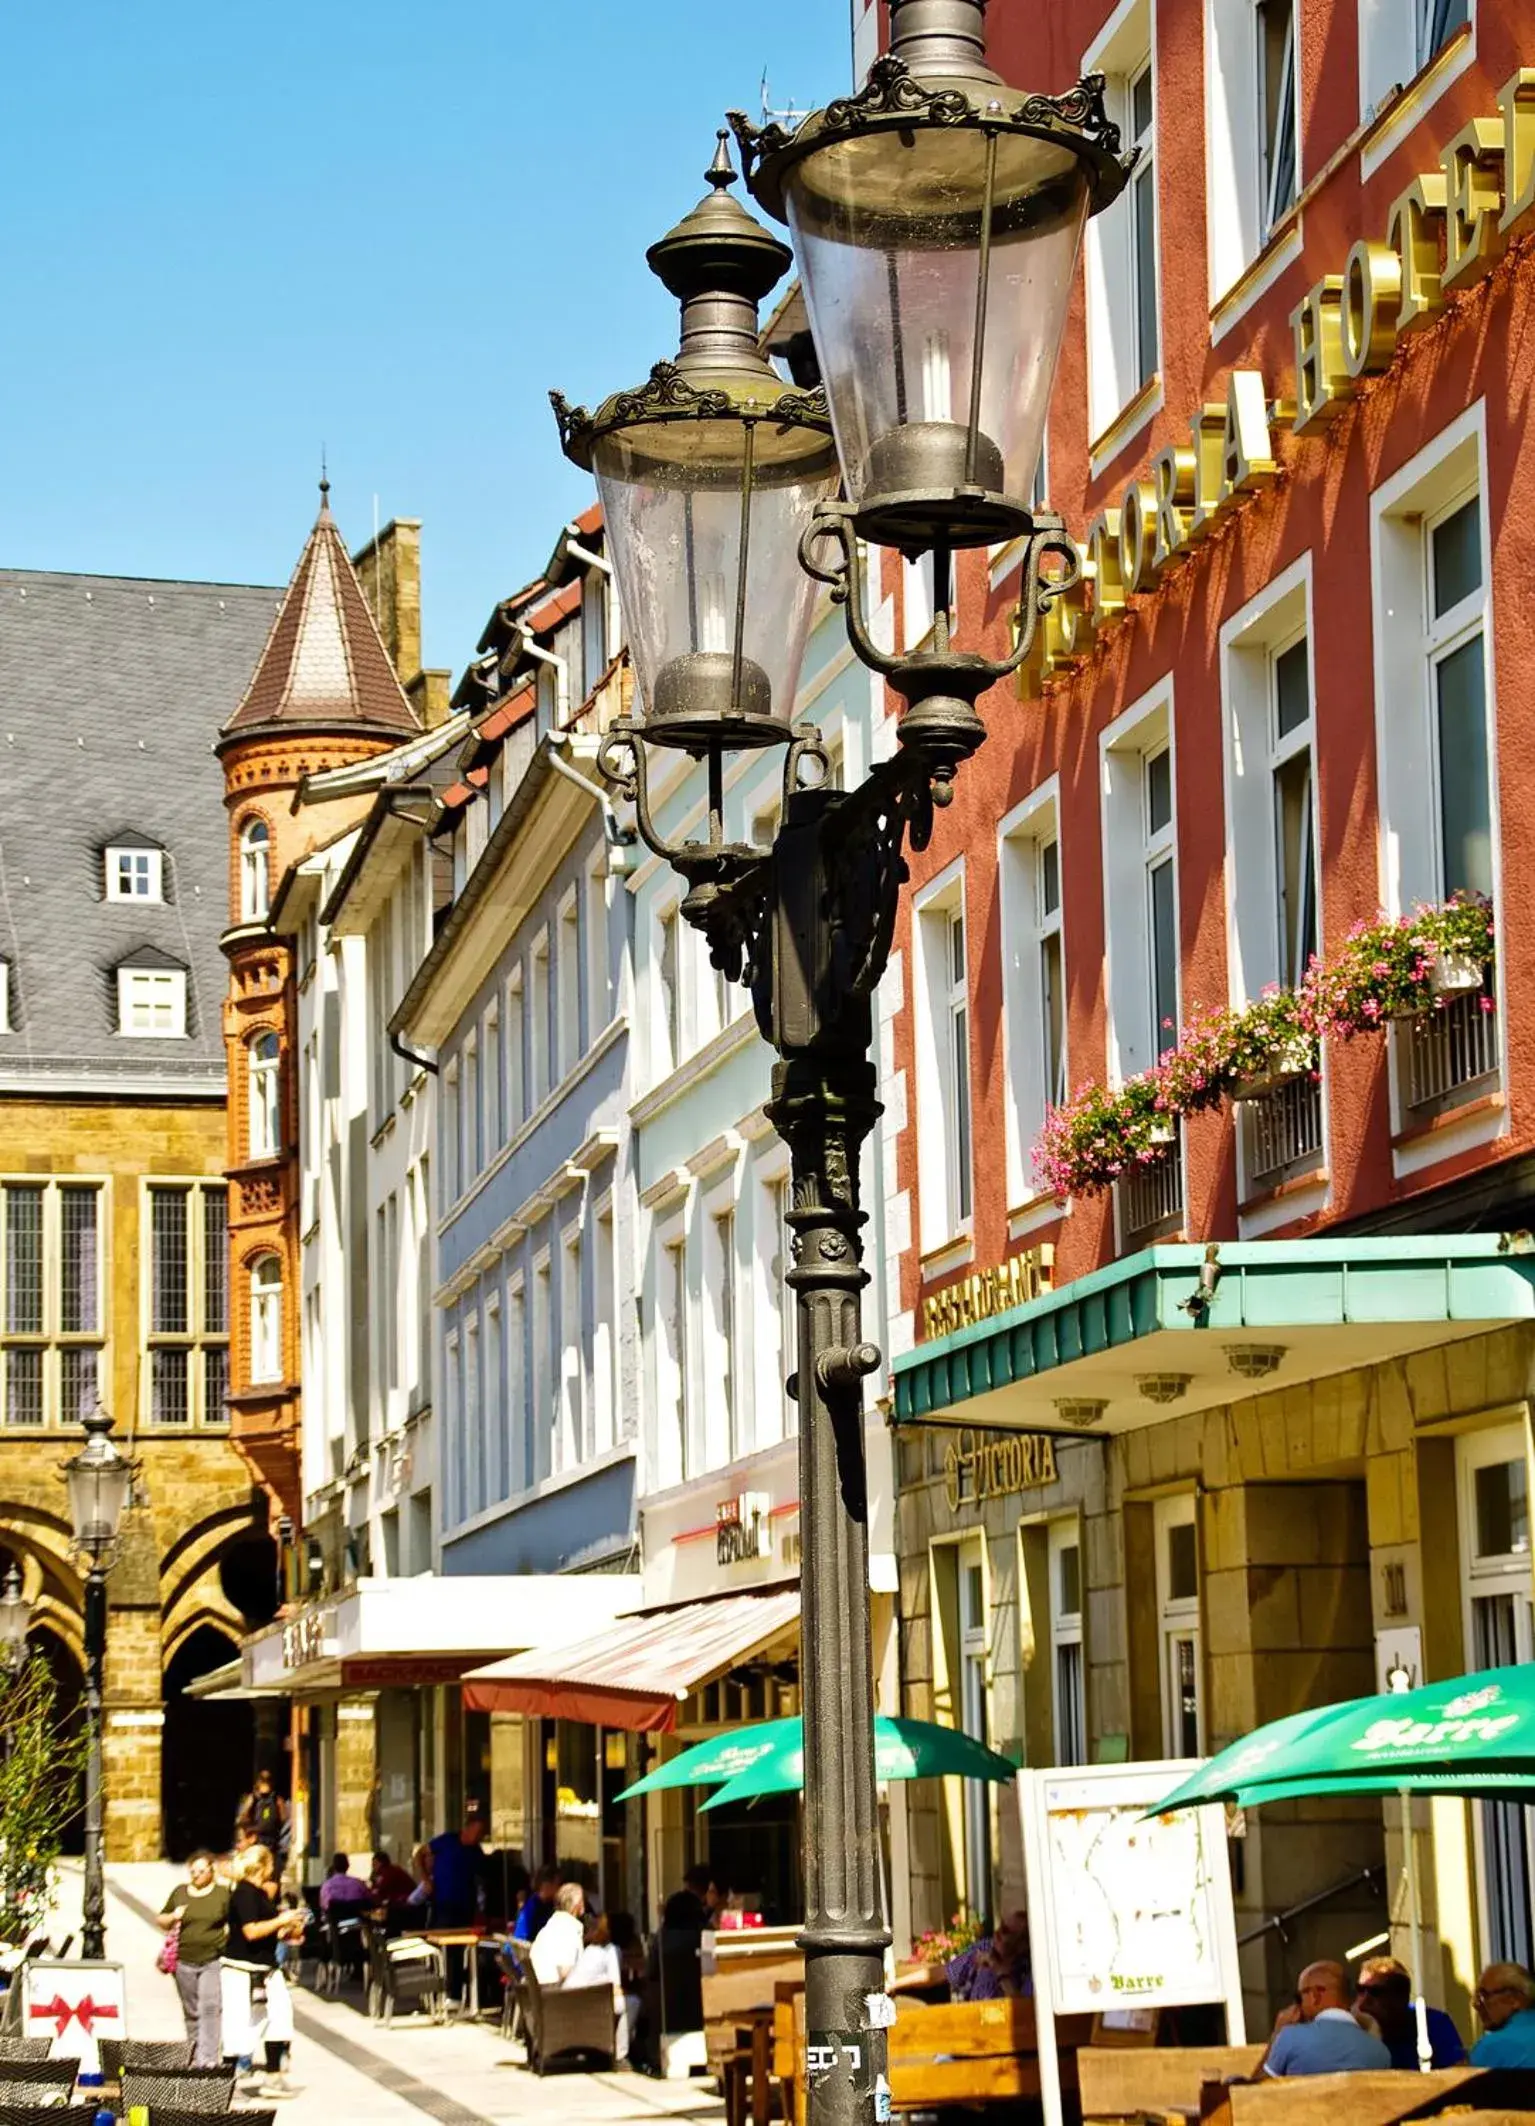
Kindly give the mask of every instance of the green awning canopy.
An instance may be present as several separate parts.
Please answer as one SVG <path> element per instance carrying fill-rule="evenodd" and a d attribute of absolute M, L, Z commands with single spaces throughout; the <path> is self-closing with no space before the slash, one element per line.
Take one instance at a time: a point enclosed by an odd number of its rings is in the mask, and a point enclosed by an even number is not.
<path fill-rule="evenodd" d="M 1218 1279 L 1207 1310 L 1195 1305 L 1206 1251 L 1198 1243 L 1155 1246 L 974 1325 L 919 1344 L 894 1360 L 895 1422 L 1041 1431 L 1124 1431 L 1535 1318 L 1535 1256 L 1524 1237 L 1475 1234 L 1222 1243 Z"/>

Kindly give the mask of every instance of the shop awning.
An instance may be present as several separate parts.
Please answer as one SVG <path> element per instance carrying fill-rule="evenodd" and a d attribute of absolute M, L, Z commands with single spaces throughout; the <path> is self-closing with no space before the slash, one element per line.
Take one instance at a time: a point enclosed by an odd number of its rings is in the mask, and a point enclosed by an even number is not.
<path fill-rule="evenodd" d="M 562 1718 L 639 1732 L 669 1732 L 677 1726 L 678 1707 L 692 1692 L 796 1629 L 800 1613 L 797 1588 L 731 1596 L 628 1617 L 601 1634 L 561 1647 L 541 1649 L 471 1670 L 463 1680 L 463 1698 L 466 1709 Z"/>
<path fill-rule="evenodd" d="M 243 1659 L 237 1658 L 197 1678 L 186 1686 L 185 1695 L 198 1700 L 218 1702 L 246 1701 L 283 1695 L 281 1691 L 273 1687 L 247 1684 L 244 1679 Z"/>
<path fill-rule="evenodd" d="M 1205 1249 L 1196 1243 L 1153 1247 L 946 1337 L 925 1341 L 894 1360 L 895 1423 L 1029 1431 L 1122 1432 L 1535 1318 L 1535 1257 L 1524 1235 L 1471 1234 L 1221 1243 L 1218 1280 L 1206 1308 L 1199 1304 Z"/>

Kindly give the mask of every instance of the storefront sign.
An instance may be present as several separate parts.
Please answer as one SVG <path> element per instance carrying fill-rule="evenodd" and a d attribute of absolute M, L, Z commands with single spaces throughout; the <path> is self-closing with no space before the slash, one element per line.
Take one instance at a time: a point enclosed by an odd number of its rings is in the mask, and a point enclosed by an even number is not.
<path fill-rule="evenodd" d="M 1058 1474 L 1054 1438 L 1049 1434 L 1024 1434 L 987 1438 L 965 1427 L 947 1447 L 945 1458 L 945 1492 L 952 1512 L 967 1500 L 974 1503 L 1056 1483 Z"/>
<path fill-rule="evenodd" d="M 1171 562 L 1197 544 L 1243 496 L 1271 484 L 1279 472 L 1271 427 L 1285 421 L 1296 436 L 1317 433 L 1354 397 L 1360 380 L 1388 370 L 1402 341 L 1442 311 L 1448 298 L 1494 264 L 1511 238 L 1535 214 L 1535 69 L 1520 68 L 1499 91 L 1499 116 L 1473 119 L 1442 147 L 1438 167 L 1415 176 L 1389 207 L 1383 240 L 1361 236 L 1341 270 L 1316 282 L 1290 316 L 1294 347 L 1293 403 L 1271 401 L 1264 377 L 1254 369 L 1232 370 L 1223 398 L 1193 411 L 1186 443 L 1170 443 L 1129 482 L 1117 505 L 1101 512 L 1080 544 L 1083 579 L 1049 607 L 1024 684 L 1073 667 L 1091 650 L 1096 633 L 1126 612 L 1131 596 L 1151 590 Z"/>
<path fill-rule="evenodd" d="M 996 1267 L 958 1280 L 925 1297 L 922 1316 L 924 1337 L 942 1336 L 975 1324 L 1034 1299 L 1053 1289 L 1054 1247 L 1048 1243 L 1010 1257 Z"/>
<path fill-rule="evenodd" d="M 766 1493 L 750 1493 L 718 1503 L 716 1510 L 716 1558 L 719 1565 L 724 1566 L 771 1557 L 770 1501 Z"/>
<path fill-rule="evenodd" d="M 284 1622 L 282 1634 L 283 1664 L 285 1670 L 298 1671 L 335 1654 L 335 1615 L 332 1609 L 309 1608 Z"/>

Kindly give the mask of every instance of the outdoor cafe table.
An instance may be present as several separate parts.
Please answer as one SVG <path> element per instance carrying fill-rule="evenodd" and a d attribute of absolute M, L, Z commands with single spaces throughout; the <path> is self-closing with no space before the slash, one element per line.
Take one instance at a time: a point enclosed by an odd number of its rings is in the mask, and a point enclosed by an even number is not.
<path fill-rule="evenodd" d="M 420 1930 L 415 1936 L 431 1945 L 447 1950 L 461 1948 L 469 1952 L 466 1958 L 468 1989 L 466 2009 L 471 2020 L 478 2020 L 480 2010 L 478 1961 L 479 1949 L 487 1940 L 486 1930 L 479 1925 L 453 1928 Z"/>

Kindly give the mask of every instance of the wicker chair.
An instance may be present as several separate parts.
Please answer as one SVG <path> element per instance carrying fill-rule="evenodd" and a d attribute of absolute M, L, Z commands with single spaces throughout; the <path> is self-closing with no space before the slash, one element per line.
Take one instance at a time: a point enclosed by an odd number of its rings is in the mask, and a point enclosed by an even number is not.
<path fill-rule="evenodd" d="M 103 2038 L 98 2042 L 103 2073 L 110 2079 L 118 2079 L 125 2068 L 186 2069 L 190 2062 L 190 2045 L 180 2040 L 159 2041 Z M 46 2048 L 48 2041 L 41 2040 Z"/>
<path fill-rule="evenodd" d="M 151 2126 L 206 2126 L 207 2114 L 166 2107 L 162 2105 L 154 2108 L 150 2115 Z M 275 2126 L 277 2114 L 275 2108 L 262 2108 L 248 2109 L 241 2107 L 222 2115 L 244 2126 Z M 63 2114 L 51 2114 L 42 2126 L 53 2126 L 53 2121 Z"/>
<path fill-rule="evenodd" d="M 78 2059 L 67 2057 L 55 2060 L 0 2060 L 0 2101 L 20 2105 L 56 2105 L 66 2102 L 73 2091 L 79 2068 Z"/>
<path fill-rule="evenodd" d="M 232 2105 L 236 2079 L 235 2066 L 208 2068 L 150 2068 L 125 2065 L 122 2074 L 122 2102 L 124 2114 L 135 2106 L 146 2106 L 153 2117 L 163 2107 L 193 2114 L 205 2115 L 227 2113 Z"/>
<path fill-rule="evenodd" d="M 62 2106 L 20 2101 L 16 2103 L 0 2095 L 0 2126 L 93 2126 L 101 2106 L 94 2102 L 83 2105 L 73 2104 Z"/>
<path fill-rule="evenodd" d="M 51 2050 L 51 2041 L 48 2037 L 32 2038 L 17 2034 L 0 2036 L 0 2062 L 30 2061 L 48 2058 Z"/>
<path fill-rule="evenodd" d="M 551 2060 L 568 2053 L 583 2053 L 601 2056 L 611 2069 L 616 2059 L 616 2020 L 612 1985 L 544 1988 L 540 1985 L 530 1957 L 519 1955 L 523 1981 L 523 2002 L 526 2025 L 529 2063 L 541 2077 Z"/>
<path fill-rule="evenodd" d="M 367 2004 L 370 2015 L 390 2026 L 396 2009 L 425 2011 L 435 2022 L 442 2018 L 446 1996 L 446 1959 L 441 1947 L 407 1935 L 390 1940 L 382 1928 L 368 1925 L 363 1929 L 367 1960 Z"/>

